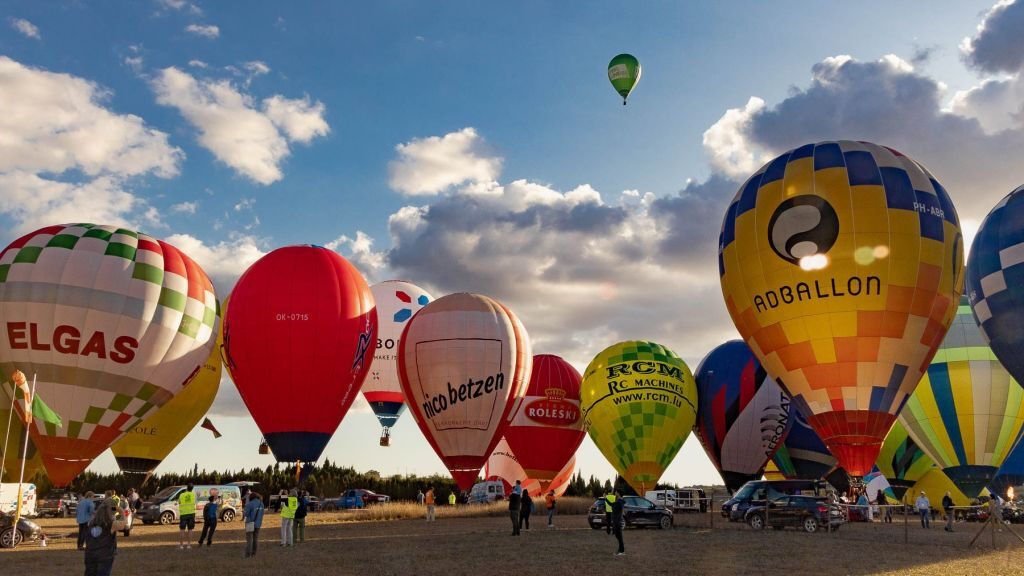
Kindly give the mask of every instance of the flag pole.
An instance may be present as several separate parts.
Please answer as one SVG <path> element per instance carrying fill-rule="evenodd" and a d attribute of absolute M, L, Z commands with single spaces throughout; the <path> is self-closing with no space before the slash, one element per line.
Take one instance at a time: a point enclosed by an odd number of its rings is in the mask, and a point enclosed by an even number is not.
<path fill-rule="evenodd" d="M 19 476 L 19 483 L 15 516 L 13 524 L 14 532 L 12 539 L 12 544 L 17 540 L 17 527 L 21 517 L 23 490 L 23 479 L 25 467 L 25 461 L 27 454 L 28 439 L 30 435 L 31 417 L 35 399 L 36 373 L 34 373 L 30 395 L 30 402 L 26 404 L 26 420 L 30 421 L 26 425 L 25 436 L 25 440 L 23 444 L 22 455 Z"/>
<path fill-rule="evenodd" d="M 5 468 L 8 442 L 9 442 L 9 436 L 12 418 L 13 418 L 15 397 L 14 389 L 12 387 L 11 402 L 9 409 L 9 416 L 8 420 L 2 448 L 2 455 L 0 455 L 0 481 L 2 481 L 3 472 Z"/>

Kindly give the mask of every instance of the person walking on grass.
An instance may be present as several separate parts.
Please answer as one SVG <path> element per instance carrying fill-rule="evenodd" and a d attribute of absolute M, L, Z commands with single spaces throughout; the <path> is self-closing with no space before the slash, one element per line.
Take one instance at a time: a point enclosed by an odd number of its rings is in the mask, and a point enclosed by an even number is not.
<path fill-rule="evenodd" d="M 951 492 L 948 490 L 942 500 L 942 504 L 943 510 L 946 515 L 946 525 L 944 530 L 948 532 L 953 532 L 954 512 L 954 504 L 951 496 Z"/>
<path fill-rule="evenodd" d="M 209 499 L 203 509 L 203 527 L 200 538 L 198 542 L 198 546 L 202 546 L 205 539 L 208 547 L 212 545 L 212 538 L 217 527 L 219 503 L 216 493 L 211 492 Z"/>
<path fill-rule="evenodd" d="M 261 527 L 264 511 L 264 507 L 260 495 L 255 492 L 250 492 L 248 501 L 245 506 L 243 512 L 243 520 L 245 528 L 246 543 L 245 554 L 245 559 L 256 555 L 258 544 L 258 535 Z"/>
<path fill-rule="evenodd" d="M 196 496 L 193 490 L 193 486 L 190 482 L 184 491 L 179 494 L 178 499 L 179 525 L 179 549 L 191 549 L 191 532 L 195 527 Z"/>
<path fill-rule="evenodd" d="M 519 536 L 521 528 L 520 517 L 522 502 L 522 497 L 520 493 L 513 490 L 508 497 L 508 508 L 513 527 L 512 536 Z"/>
<path fill-rule="evenodd" d="M 85 550 L 86 537 L 88 530 L 88 524 L 92 518 L 96 508 L 93 499 L 94 493 L 90 491 L 85 494 L 83 499 L 79 501 L 76 512 L 76 521 L 78 525 L 77 550 Z"/>
<path fill-rule="evenodd" d="M 556 500 L 555 493 L 552 489 L 545 497 L 545 505 L 548 515 L 547 528 L 554 528 L 553 522 L 553 518 L 555 514 L 556 506 Z"/>
<path fill-rule="evenodd" d="M 290 494 L 287 490 L 281 490 L 280 516 L 281 520 L 281 547 L 294 545 L 293 523 L 298 505 L 297 498 L 293 489 Z"/>
<path fill-rule="evenodd" d="M 299 543 L 304 542 L 304 535 L 305 521 L 308 511 L 308 503 L 307 492 L 301 491 L 297 501 L 297 506 L 293 526 L 293 541 Z"/>
<path fill-rule="evenodd" d="M 915 503 L 915 507 L 920 515 L 922 528 L 928 529 L 929 527 L 930 502 L 926 495 L 925 491 L 921 491 L 919 496 Z"/>
<path fill-rule="evenodd" d="M 519 521 L 520 523 L 520 530 L 525 524 L 525 528 L 528 532 L 530 528 L 529 520 L 534 507 L 534 503 L 528 489 L 524 489 L 522 495 L 520 517 Z"/>
<path fill-rule="evenodd" d="M 112 499 L 106 498 L 100 503 L 88 525 L 85 546 L 85 576 L 110 576 L 112 568 L 117 551 L 116 532 L 125 529 L 125 520 L 119 513 L 119 507 Z"/>
<path fill-rule="evenodd" d="M 424 497 L 424 501 L 426 505 L 426 522 L 433 522 L 435 518 L 434 516 L 435 512 L 435 500 L 433 486 L 429 487 Z"/>

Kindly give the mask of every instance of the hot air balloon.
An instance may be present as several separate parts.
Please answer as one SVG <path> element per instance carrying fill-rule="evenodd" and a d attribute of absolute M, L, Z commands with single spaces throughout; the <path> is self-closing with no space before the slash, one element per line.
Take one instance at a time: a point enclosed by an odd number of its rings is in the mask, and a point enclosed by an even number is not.
<path fill-rule="evenodd" d="M 504 433 L 505 438 L 529 477 L 539 481 L 542 489 L 547 490 L 547 486 L 574 456 L 585 435 L 580 414 L 580 385 L 582 377 L 574 367 L 557 355 L 534 355 L 530 380 L 521 407 Z"/>
<path fill-rule="evenodd" d="M 413 314 L 432 300 L 431 295 L 421 288 L 408 282 L 390 279 L 370 287 L 377 308 L 378 332 L 373 362 L 370 373 L 363 385 L 362 392 L 383 428 L 380 445 L 389 446 L 390 438 L 389 428 L 393 427 L 406 408 L 398 376 L 397 363 L 398 344 L 404 327 Z"/>
<path fill-rule="evenodd" d="M 484 469 L 484 476 L 486 480 L 499 480 L 503 482 L 505 494 L 509 493 L 518 479 L 523 489 L 528 490 L 531 495 L 545 494 L 552 489 L 557 497 L 561 497 L 567 489 L 575 468 L 575 456 L 571 457 L 553 479 L 545 483 L 530 477 L 523 469 L 518 459 L 503 437 L 487 460 Z"/>
<path fill-rule="evenodd" d="M 519 407 L 530 375 L 532 358 L 528 335 L 517 317 L 504 305 L 486 296 L 467 293 L 457 293 L 440 298 L 424 307 L 408 322 L 399 344 L 398 368 L 404 395 L 421 430 L 463 491 L 469 489 Z"/>
<path fill-rule="evenodd" d="M 935 465 L 932 461 L 908 434 L 903 425 L 897 420 L 883 442 L 876 465 L 878 469 L 887 479 L 897 499 L 901 501 L 906 491 Z"/>
<path fill-rule="evenodd" d="M 886 476 L 876 468 L 870 473 L 862 478 L 868 501 L 872 503 L 876 503 L 880 490 L 887 500 L 896 501 L 900 500 L 901 496 L 896 494 Z"/>
<path fill-rule="evenodd" d="M 359 391 L 371 363 L 377 331 L 377 318 L 372 294 L 363 277 L 349 262 L 332 250 L 309 245 L 283 247 L 270 252 L 247 269 L 233 289 L 224 319 L 224 359 L 237 389 L 278 462 L 316 462 Z"/>
<path fill-rule="evenodd" d="M 638 60 L 632 55 L 623 53 L 616 56 L 608 63 L 608 77 L 613 87 L 623 99 L 623 105 L 626 105 L 627 98 L 638 82 L 641 76 L 642 70 L 641 66 Z"/>
<path fill-rule="evenodd" d="M 0 445 L 4 451 L 3 465 L 0 469 L 0 481 L 7 482 L 17 482 L 21 468 L 21 458 L 23 447 L 26 451 L 26 459 L 24 471 L 24 477 L 26 481 L 30 480 L 39 472 L 43 470 L 43 464 L 41 455 L 29 437 L 27 448 L 24 444 L 26 431 L 16 410 L 9 410 L 6 406 L 9 406 L 10 397 L 5 394 L 0 394 L 0 402 L 6 396 L 8 402 L 4 408 L 0 408 L 0 424 L 6 431 L 6 442 Z M 10 429 L 6 429 L 10 417 Z"/>
<path fill-rule="evenodd" d="M 698 399 L 696 385 L 689 368 L 673 351 L 657 343 L 644 341 L 626 341 L 608 347 L 594 358 L 585 371 L 581 392 L 584 426 L 594 443 L 623 478 L 640 494 L 652 489 L 684 443 L 696 421 Z"/>
<path fill-rule="evenodd" d="M 955 506 L 968 506 L 972 504 L 972 499 L 968 497 L 938 468 L 932 468 L 908 490 L 906 499 L 908 504 L 912 502 L 921 491 L 925 491 L 928 496 L 934 501 L 933 506 L 938 504 L 937 500 L 949 490 Z M 982 495 L 988 495 L 987 490 L 982 490 Z"/>
<path fill-rule="evenodd" d="M 953 324 L 916 390 L 900 413 L 900 420 L 916 443 L 967 497 L 976 498 L 993 478 L 1006 456 L 1016 444 L 1024 424 L 1024 391 L 1001 365 L 985 342 L 972 314 L 968 299 L 964 296 Z"/>
<path fill-rule="evenodd" d="M 782 444 L 790 424 L 789 399 L 774 380 L 768 376 L 746 344 L 738 339 L 717 346 L 704 359 L 698 367 L 695 377 L 699 400 L 696 433 L 709 457 L 724 479 L 730 494 L 747 482 L 761 477 L 766 465 Z"/>
<path fill-rule="evenodd" d="M 945 190 L 920 164 L 891 149 L 865 142 L 841 141 L 810 144 L 791 150 L 765 165 L 741 187 L 727 211 L 721 232 L 719 261 L 723 296 L 735 325 L 770 375 L 774 375 L 845 470 L 855 478 L 869 473 L 898 411 L 915 387 L 951 323 L 963 281 L 963 243 L 956 212 Z"/>
<path fill-rule="evenodd" d="M 786 476 L 782 473 L 778 467 L 773 461 L 770 461 L 766 464 L 765 469 L 763 474 L 765 479 L 771 481 L 776 481 L 785 480 Z"/>
<path fill-rule="evenodd" d="M 828 449 L 808 423 L 805 417 L 791 406 L 790 415 L 792 423 L 783 443 L 774 456 L 772 460 L 784 476 L 788 479 L 799 479 L 814 480 L 823 478 L 836 467 L 837 462 Z"/>
<path fill-rule="evenodd" d="M 217 341 L 205 363 L 189 384 L 172 399 L 123 436 L 110 447 L 122 473 L 149 474 L 155 469 L 200 421 L 210 408 L 218 391 L 221 375 L 221 335 L 218 330 Z"/>
<path fill-rule="evenodd" d="M 30 429 L 34 441 L 41 454 L 50 479 L 57 486 L 64 486 L 116 440 L 170 400 L 190 382 L 207 359 L 214 344 L 217 327 L 215 290 L 204 271 L 177 248 L 147 235 L 114 226 L 71 224 L 43 228 L 15 240 L 0 255 L 0 316 L 5 327 L 0 342 L 0 372 L 9 375 L 17 369 L 37 378 L 36 393 L 64 422 L 61 428 L 37 418 Z"/>
<path fill-rule="evenodd" d="M 1018 441 L 1017 445 L 1012 449 L 1005 459 L 993 478 L 988 485 L 988 489 L 993 493 L 1005 497 L 1008 488 L 1021 486 L 1024 482 L 1024 443 Z"/>

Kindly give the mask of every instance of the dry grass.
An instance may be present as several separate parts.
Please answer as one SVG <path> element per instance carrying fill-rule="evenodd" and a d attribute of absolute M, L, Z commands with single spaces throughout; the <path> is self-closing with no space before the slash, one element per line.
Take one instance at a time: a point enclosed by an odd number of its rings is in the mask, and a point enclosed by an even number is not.
<path fill-rule="evenodd" d="M 426 513 L 425 505 L 404 501 L 370 505 L 362 510 L 351 510 L 336 512 L 327 512 L 310 516 L 308 522 L 322 524 L 345 522 L 385 521 L 424 518 Z M 435 519 L 494 517 L 505 517 L 508 513 L 508 501 L 497 501 L 489 504 L 461 504 L 456 506 L 440 505 L 435 506 Z M 558 513 L 566 515 L 586 514 L 593 502 L 594 498 L 584 498 L 566 497 L 558 500 Z M 546 514 L 543 500 L 535 499 L 534 515 Z"/>
<path fill-rule="evenodd" d="M 665 575 L 682 573 L 715 576 L 745 574 L 797 576 L 829 574 L 870 575 L 1024 575 L 1024 544 L 1011 544 L 1005 533 L 999 535 L 993 551 L 988 534 L 982 537 L 983 548 L 966 548 L 978 525 L 961 524 L 955 534 L 908 525 L 909 544 L 903 544 L 903 524 L 846 525 L 836 534 L 804 534 L 792 530 L 755 533 L 743 526 L 715 521 L 715 529 L 686 527 L 669 530 L 629 530 L 626 534 L 628 557 L 613 558 L 614 538 L 588 528 L 584 516 L 558 516 L 555 530 L 542 529 L 539 517 L 534 529 L 518 538 L 509 537 L 510 527 L 498 504 L 476 510 L 502 517 L 440 517 L 434 524 L 415 519 L 380 522 L 354 522 L 356 513 L 311 514 L 305 544 L 285 550 L 276 545 L 279 522 L 277 515 L 268 516 L 261 533 L 262 547 L 256 560 L 242 560 L 244 534 L 240 522 L 219 525 L 213 548 L 178 550 L 176 527 L 139 526 L 130 538 L 120 538 L 114 576 L 182 574 L 245 575 L 409 575 L 478 576 L 482 574 L 550 575 L 554 574 Z M 82 569 L 82 554 L 74 550 L 74 540 L 53 538 L 46 549 L 31 544 L 12 551 L 0 551 L 0 575 L 32 576 L 75 573 Z M 73 520 L 43 520 L 49 533 L 72 532 Z M 677 524 L 707 526 L 709 515 L 678 515 Z"/>

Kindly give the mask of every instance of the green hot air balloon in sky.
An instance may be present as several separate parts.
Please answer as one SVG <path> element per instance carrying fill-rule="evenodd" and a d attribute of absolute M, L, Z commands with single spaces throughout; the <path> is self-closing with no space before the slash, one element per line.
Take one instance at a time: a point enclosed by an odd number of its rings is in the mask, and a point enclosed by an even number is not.
<path fill-rule="evenodd" d="M 612 59 L 608 65 L 608 77 L 614 88 L 623 97 L 623 105 L 626 105 L 626 100 L 628 96 L 635 87 L 641 76 L 641 66 L 638 60 L 633 56 L 629 54 L 619 54 Z"/>

